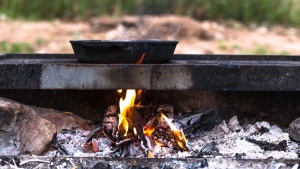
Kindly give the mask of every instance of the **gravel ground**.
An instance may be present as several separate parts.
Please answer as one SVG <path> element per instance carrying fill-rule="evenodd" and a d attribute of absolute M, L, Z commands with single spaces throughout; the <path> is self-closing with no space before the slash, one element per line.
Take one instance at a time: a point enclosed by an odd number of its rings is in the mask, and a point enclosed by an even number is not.
<path fill-rule="evenodd" d="M 19 43 L 27 43 L 33 48 L 35 53 L 73 53 L 69 40 L 80 39 L 94 39 L 103 40 L 126 39 L 156 39 L 179 40 L 175 53 L 182 54 L 182 53 L 189 54 L 284 54 L 295 55 L 300 54 L 300 29 L 282 26 L 251 25 L 246 26 L 237 22 L 229 21 L 222 22 L 202 21 L 197 21 L 188 17 L 168 15 L 162 16 L 125 16 L 120 18 L 106 17 L 100 17 L 79 21 L 63 21 L 59 20 L 49 21 L 38 21 L 32 22 L 16 20 L 18 21 L 7 20 L 3 17 L 0 21 L 0 42 L 7 42 L 8 44 Z M 1 48 L 0 46 L 0 53 L 6 53 Z"/>

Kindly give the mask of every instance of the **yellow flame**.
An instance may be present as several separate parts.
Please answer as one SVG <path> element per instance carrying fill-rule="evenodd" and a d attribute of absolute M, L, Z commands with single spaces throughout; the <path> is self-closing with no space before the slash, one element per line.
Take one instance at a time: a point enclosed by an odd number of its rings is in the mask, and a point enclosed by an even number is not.
<path fill-rule="evenodd" d="M 135 137 L 137 135 L 137 131 L 135 127 L 134 126 L 133 130 Z"/>
<path fill-rule="evenodd" d="M 161 113 L 162 117 L 168 124 L 173 132 L 177 142 L 180 147 L 184 149 L 186 148 L 185 143 L 186 145 L 187 140 L 182 130 L 178 130 L 172 123 L 170 119 L 166 117 L 163 113 Z"/>
<path fill-rule="evenodd" d="M 122 89 L 118 89 L 117 92 L 120 93 L 122 92 Z"/>
<path fill-rule="evenodd" d="M 128 122 L 126 118 L 126 115 L 127 111 L 129 108 L 134 106 L 134 102 L 136 97 L 136 93 L 135 90 L 131 89 L 130 90 L 126 90 L 126 95 L 125 99 L 121 98 L 119 102 L 120 112 L 121 113 L 117 115 L 119 116 L 118 128 L 120 128 L 121 123 L 123 128 L 124 128 L 125 132 L 124 136 L 126 136 L 128 131 L 129 126 Z"/>

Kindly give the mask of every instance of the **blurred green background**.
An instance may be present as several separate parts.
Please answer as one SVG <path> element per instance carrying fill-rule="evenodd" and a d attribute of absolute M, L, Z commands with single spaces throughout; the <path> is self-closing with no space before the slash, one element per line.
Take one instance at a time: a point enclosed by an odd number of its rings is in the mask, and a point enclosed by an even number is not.
<path fill-rule="evenodd" d="M 160 14 L 170 14 L 187 15 L 199 20 L 236 20 L 246 24 L 254 22 L 256 23 L 273 24 L 286 24 L 296 26 L 300 26 L 300 0 L 35 0 L 0 0 L 0 14 L 12 19 L 37 20 L 50 20 L 58 18 L 67 20 L 72 19 L 86 19 L 93 16 L 106 15 L 118 16 L 127 15 L 136 15 L 149 14 L 153 15 Z"/>

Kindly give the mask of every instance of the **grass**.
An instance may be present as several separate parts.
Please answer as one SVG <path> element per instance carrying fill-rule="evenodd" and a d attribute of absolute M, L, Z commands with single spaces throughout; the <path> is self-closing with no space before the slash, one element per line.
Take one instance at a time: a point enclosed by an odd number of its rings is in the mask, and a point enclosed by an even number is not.
<path fill-rule="evenodd" d="M 39 47 L 44 45 L 46 42 L 43 38 L 37 38 L 35 41 L 35 45 Z"/>
<path fill-rule="evenodd" d="M 93 16 L 106 15 L 120 16 L 126 14 L 132 15 L 133 14 L 161 14 L 165 13 L 187 15 L 200 20 L 206 19 L 211 20 L 225 20 L 230 19 L 239 21 L 245 23 L 250 23 L 285 24 L 300 26 L 300 0 L 218 0 L 188 0 L 190 1 L 182 0 L 125 0 L 58 0 L 41 0 L 37 1 L 27 0 L 0 0 L 0 14 L 4 14 L 8 17 L 14 19 L 37 20 L 51 20 L 56 18 L 69 19 L 85 19 Z"/>
<path fill-rule="evenodd" d="M 225 42 L 221 41 L 218 41 L 218 48 L 222 50 L 226 50 L 228 48 Z"/>
<path fill-rule="evenodd" d="M 258 47 L 254 49 L 252 53 L 255 54 L 260 55 L 264 55 L 273 54 L 275 53 L 267 48 L 268 47 L 262 46 L 258 46 Z"/>
<path fill-rule="evenodd" d="M 27 42 L 15 43 L 10 43 L 6 41 L 0 41 L 0 53 L 32 53 L 34 51 L 33 47 L 30 46 Z"/>
<path fill-rule="evenodd" d="M 259 45 L 261 46 L 257 46 L 256 48 L 249 50 L 244 50 L 243 53 L 246 54 L 262 55 L 291 55 L 286 51 L 277 52 L 271 49 L 270 48 L 263 45 Z"/>

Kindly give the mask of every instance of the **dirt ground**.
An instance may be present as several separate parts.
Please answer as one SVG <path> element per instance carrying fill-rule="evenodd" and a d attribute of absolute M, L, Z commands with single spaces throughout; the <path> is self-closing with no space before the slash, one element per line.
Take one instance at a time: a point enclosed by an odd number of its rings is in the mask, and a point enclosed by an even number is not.
<path fill-rule="evenodd" d="M 245 26 L 239 23 L 231 21 L 222 22 L 202 21 L 197 21 L 188 17 L 169 15 L 163 16 L 127 16 L 119 18 L 107 17 L 108 16 L 93 18 L 87 20 L 70 22 L 57 20 L 53 21 L 40 21 L 36 22 L 20 21 L 13 21 L 4 19 L 0 20 L 0 42 L 5 41 L 9 43 L 15 43 L 26 42 L 33 48 L 35 53 L 73 53 L 69 40 L 82 40 L 86 39 L 103 40 L 132 39 L 154 39 L 179 40 L 175 53 L 186 54 L 279 54 L 300 55 L 300 30 L 292 27 L 256 25 Z"/>

